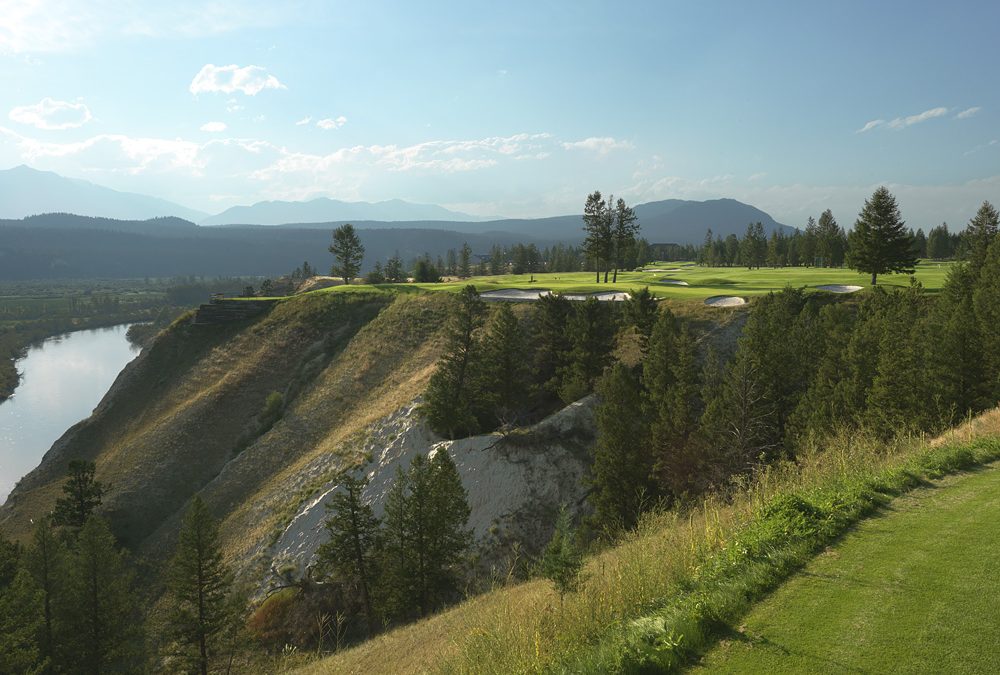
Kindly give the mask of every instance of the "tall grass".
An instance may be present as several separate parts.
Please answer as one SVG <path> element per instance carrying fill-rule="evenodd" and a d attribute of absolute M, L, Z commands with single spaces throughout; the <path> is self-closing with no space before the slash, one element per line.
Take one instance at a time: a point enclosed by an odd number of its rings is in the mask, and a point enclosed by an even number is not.
<path fill-rule="evenodd" d="M 562 602 L 547 585 L 534 582 L 529 591 L 514 594 L 496 593 L 493 601 L 467 616 L 456 636 L 452 655 L 437 664 L 442 671 L 486 673 L 670 671 L 705 648 L 718 628 L 739 618 L 755 599 L 774 587 L 852 525 L 893 498 L 933 478 L 1000 458 L 1000 441 L 989 435 L 978 440 L 928 445 L 922 438 L 906 437 L 889 444 L 845 433 L 819 448 L 809 448 L 796 464 L 786 463 L 762 470 L 756 477 L 683 510 L 652 513 L 617 546 L 595 557 L 587 565 L 582 589 Z"/>

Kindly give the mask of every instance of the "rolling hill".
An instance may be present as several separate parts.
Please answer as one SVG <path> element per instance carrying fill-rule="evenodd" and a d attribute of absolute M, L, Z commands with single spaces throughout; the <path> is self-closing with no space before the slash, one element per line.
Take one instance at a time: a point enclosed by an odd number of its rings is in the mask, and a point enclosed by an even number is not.
<path fill-rule="evenodd" d="M 326 198 L 319 198 L 307 201 L 262 201 L 249 206 L 234 206 L 219 214 L 202 219 L 200 225 L 278 225 L 292 223 L 305 223 L 347 221 L 403 221 L 430 220 L 447 222 L 456 221 L 479 221 L 477 217 L 449 210 L 441 206 L 412 203 L 397 199 L 377 202 L 349 202 Z"/>

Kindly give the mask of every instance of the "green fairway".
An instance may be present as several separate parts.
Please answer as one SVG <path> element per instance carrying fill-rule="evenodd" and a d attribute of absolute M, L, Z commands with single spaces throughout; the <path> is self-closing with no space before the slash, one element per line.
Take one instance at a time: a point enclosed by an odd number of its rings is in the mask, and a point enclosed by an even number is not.
<path fill-rule="evenodd" d="M 1000 626 L 1000 577 L 996 573 L 1000 547 L 1000 467 L 993 465 L 973 473 L 956 476 L 895 501 L 886 515 L 865 521 L 844 540 L 821 555 L 752 611 L 739 628 L 731 628 L 723 640 L 695 669 L 733 673 L 898 673 L 1000 673 L 1000 650 L 996 649 Z"/>
<path fill-rule="evenodd" d="M 657 297 L 693 300 L 699 300 L 718 295 L 755 296 L 782 289 L 786 286 L 811 288 L 827 284 L 870 286 L 870 276 L 845 269 L 789 267 L 748 270 L 741 267 L 703 267 L 690 263 L 650 263 L 643 272 L 619 272 L 617 284 L 596 284 L 593 272 L 545 273 L 472 277 L 468 280 L 437 283 L 383 284 L 376 288 L 412 291 L 420 290 L 455 291 L 472 282 L 480 292 L 504 289 L 544 289 L 562 293 L 583 293 L 637 290 L 647 285 Z M 921 261 L 914 276 L 929 292 L 941 289 L 951 262 Z M 878 278 L 879 286 L 908 286 L 911 278 L 907 275 L 885 275 Z M 373 286 L 359 285 L 337 286 L 315 292 L 344 292 L 371 290 Z M 664 283 L 664 279 L 687 282 L 687 286 Z M 678 271 L 654 272 L 653 269 Z"/>

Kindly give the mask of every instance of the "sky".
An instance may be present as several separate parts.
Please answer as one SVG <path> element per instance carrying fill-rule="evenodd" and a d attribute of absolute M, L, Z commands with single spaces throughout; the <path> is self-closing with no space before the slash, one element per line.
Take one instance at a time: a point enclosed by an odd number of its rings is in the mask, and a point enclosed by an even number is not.
<path fill-rule="evenodd" d="M 890 186 L 909 225 L 926 228 L 945 221 L 962 228 L 984 199 L 1000 204 L 1000 88 L 998 84 L 1000 2 L 975 2 L 533 2 L 229 1 L 0 0 L 0 170 L 22 164 L 122 190 L 150 194 L 210 213 L 263 200 L 329 197 L 352 201 L 394 199 L 437 204 L 481 216 L 534 217 L 580 212 L 587 193 L 599 188 L 635 204 L 662 199 L 735 198 L 764 209 L 781 222 L 799 226 L 828 207 L 848 226 L 877 185 Z"/>

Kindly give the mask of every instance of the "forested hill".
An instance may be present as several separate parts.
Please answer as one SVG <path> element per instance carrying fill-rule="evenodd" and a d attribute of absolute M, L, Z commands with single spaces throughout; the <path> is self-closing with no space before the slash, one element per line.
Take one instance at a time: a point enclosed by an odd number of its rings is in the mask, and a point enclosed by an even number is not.
<path fill-rule="evenodd" d="M 761 221 L 767 233 L 776 230 L 792 233 L 795 228 L 779 223 L 764 211 L 733 199 L 719 199 L 703 201 L 669 200 L 640 204 L 634 207 L 641 227 L 641 235 L 651 243 L 697 244 L 703 241 L 707 229 L 724 238 L 730 234 L 743 235 L 748 224 Z M 559 240 L 569 243 L 578 243 L 583 237 L 583 223 L 581 215 L 566 215 L 543 218 L 525 219 L 505 219 L 476 222 L 429 220 L 397 222 L 367 220 L 351 222 L 357 227 L 371 229 L 417 228 L 422 229 L 447 229 L 467 233 L 487 234 L 500 232 Z M 348 221 L 317 223 L 298 223 L 283 225 L 289 228 L 329 228 L 341 225 Z"/>
<path fill-rule="evenodd" d="M 324 270 L 330 262 L 328 249 L 331 239 L 330 228 L 227 227 L 223 228 L 199 227 L 179 219 L 157 219 L 145 221 L 118 221 L 62 215 L 32 217 L 19 221 L 0 221 L 0 279 L 117 278 L 166 277 L 184 275 L 207 276 L 275 276 L 288 273 L 306 260 Z M 397 253 L 406 261 L 427 253 L 440 255 L 467 242 L 475 253 L 488 253 L 494 243 L 502 245 L 536 242 L 540 247 L 552 242 L 521 234 L 504 233 L 476 234 L 434 229 L 360 229 L 359 234 L 366 250 L 363 272 L 377 261 L 384 261 Z"/>

